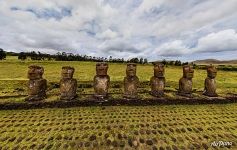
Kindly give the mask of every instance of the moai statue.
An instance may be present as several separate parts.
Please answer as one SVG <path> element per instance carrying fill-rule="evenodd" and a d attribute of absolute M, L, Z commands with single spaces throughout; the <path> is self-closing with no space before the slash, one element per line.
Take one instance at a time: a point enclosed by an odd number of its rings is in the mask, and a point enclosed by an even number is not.
<path fill-rule="evenodd" d="M 75 69 L 73 67 L 67 66 L 63 66 L 65 67 L 62 67 L 61 75 L 62 79 L 60 81 L 60 100 L 72 100 L 76 98 L 77 96 L 76 92 L 77 90 L 77 80 L 73 78 L 73 76 Z"/>
<path fill-rule="evenodd" d="M 42 100 L 46 98 L 47 80 L 42 77 L 44 72 L 44 68 L 39 66 L 33 65 L 32 65 L 27 68 L 29 68 L 28 73 L 28 79 L 29 77 L 28 86 L 28 97 L 25 99 L 28 101 L 37 101 Z"/>
<path fill-rule="evenodd" d="M 94 90 L 95 92 L 94 97 L 98 99 L 103 99 L 108 97 L 108 90 L 110 83 L 110 79 L 109 75 L 107 75 L 108 68 L 108 64 L 103 62 L 100 62 L 96 64 L 96 74 L 94 78 Z"/>
<path fill-rule="evenodd" d="M 136 75 L 136 64 L 134 63 L 129 63 L 127 64 L 126 73 L 126 77 L 124 77 L 124 98 L 127 99 L 134 99 L 138 98 L 138 95 L 137 90 L 139 83 L 139 79 Z"/>
<path fill-rule="evenodd" d="M 192 80 L 194 73 L 193 67 L 188 65 L 184 65 L 186 66 L 183 66 L 183 76 L 179 81 L 179 89 L 178 94 L 182 96 L 191 97 L 192 95 Z"/>
<path fill-rule="evenodd" d="M 162 97 L 164 94 L 165 83 L 165 79 L 164 75 L 165 71 L 164 65 L 160 63 L 156 63 L 155 65 L 154 63 L 154 75 L 150 80 L 151 90 L 150 94 L 156 97 Z"/>
<path fill-rule="evenodd" d="M 211 97 L 216 97 L 218 96 L 216 92 L 216 83 L 215 78 L 217 74 L 217 70 L 215 66 L 211 65 L 210 65 L 208 66 L 207 67 L 207 78 L 205 80 L 204 86 L 205 84 L 205 86 L 203 94 L 204 95 Z"/>

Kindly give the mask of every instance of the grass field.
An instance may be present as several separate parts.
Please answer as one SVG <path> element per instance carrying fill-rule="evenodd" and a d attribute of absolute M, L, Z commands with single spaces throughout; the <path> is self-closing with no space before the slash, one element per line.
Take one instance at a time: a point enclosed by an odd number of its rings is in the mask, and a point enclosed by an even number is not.
<path fill-rule="evenodd" d="M 68 65 L 75 67 L 76 70 L 74 76 L 78 81 L 79 86 L 78 91 L 79 96 L 85 94 L 93 94 L 92 81 L 95 74 L 95 62 L 69 62 L 47 61 L 22 61 L 18 60 L 14 57 L 10 57 L 6 59 L 8 60 L 0 61 L 0 96 L 13 96 L 13 99 L 9 98 L 1 101 L 24 101 L 24 96 L 21 97 L 20 95 L 27 95 L 26 91 L 27 75 L 28 66 L 32 64 L 36 64 L 44 67 L 45 71 L 44 78 L 48 80 L 48 99 L 57 99 L 59 92 L 59 90 L 56 85 L 59 83 L 60 78 L 61 67 Z M 123 79 L 125 75 L 126 64 L 122 64 L 110 63 L 108 73 L 111 79 L 111 86 L 109 91 L 113 97 L 121 97 L 123 92 Z M 219 71 L 216 79 L 217 83 L 217 91 L 220 96 L 224 96 L 229 93 L 237 93 L 237 72 L 226 71 Z M 182 67 L 167 66 L 165 75 L 167 83 L 166 84 L 166 97 L 176 97 L 175 93 L 178 86 L 178 81 L 182 76 Z M 146 65 L 137 65 L 137 75 L 141 81 L 140 90 L 141 93 L 147 93 L 150 89 L 149 85 L 149 81 L 153 73 L 153 66 L 150 64 Z M 193 83 L 194 95 L 200 97 L 204 87 L 204 81 L 206 77 L 206 71 L 196 69 L 195 74 L 193 79 Z M 143 98 L 150 98 L 149 94 L 139 94 Z"/>
<path fill-rule="evenodd" d="M 212 148 L 229 149 L 227 148 L 236 149 L 237 135 L 237 104 L 228 104 L 226 105 L 194 105 L 154 106 L 132 107 L 126 106 L 90 107 L 59 109 L 44 109 L 5 111 L 0 111 L 0 149 L 12 149 L 16 150 L 21 149 L 98 149 L 135 149 L 154 150 L 158 149 L 163 150 L 173 150 L 182 149 L 186 150 L 195 149 L 208 149 Z M 211 143 L 215 141 L 232 142 L 232 146 L 218 147 L 211 147 Z"/>
<path fill-rule="evenodd" d="M 61 108 L 22 110 L 0 110 L 0 150 L 37 149 L 87 149 L 91 150 L 96 149 L 121 149 L 168 150 L 213 149 L 237 149 L 237 104 L 224 104 L 220 105 L 188 105 L 140 106 L 121 106 L 89 107 Z M 22 62 L 12 57 L 8 59 L 0 62 L 0 102 L 23 102 L 26 94 L 26 84 L 27 80 L 26 76 L 29 64 L 37 64 L 43 66 L 45 70 L 44 78 L 48 79 L 48 96 L 47 100 L 57 100 L 59 91 L 58 87 L 56 86 L 60 79 L 61 67 L 67 65 L 75 67 L 76 71 L 74 76 L 79 82 L 78 94 L 93 94 L 92 81 L 95 71 L 95 63 L 91 62 L 72 62 L 38 61 L 28 61 Z M 218 92 L 222 97 L 229 93 L 237 93 L 237 72 L 229 72 L 219 71 L 217 76 Z M 110 91 L 113 97 L 121 97 L 123 92 L 122 85 L 122 81 L 125 74 L 126 64 L 109 64 L 109 74 L 112 80 Z M 176 97 L 175 92 L 178 87 L 178 81 L 182 74 L 182 67 L 166 67 L 166 79 L 167 83 L 166 92 L 166 96 L 171 97 Z M 149 91 L 149 80 L 153 73 L 153 69 L 152 65 L 138 65 L 137 70 L 137 74 L 141 81 L 140 90 L 140 96 L 149 97 L 149 94 L 143 93 Z M 206 74 L 206 70 L 195 70 L 195 76 L 193 80 L 193 86 L 196 96 L 202 92 L 203 88 L 203 84 Z M 233 142 L 231 146 L 219 147 L 212 147 L 211 143 L 215 141 Z"/>

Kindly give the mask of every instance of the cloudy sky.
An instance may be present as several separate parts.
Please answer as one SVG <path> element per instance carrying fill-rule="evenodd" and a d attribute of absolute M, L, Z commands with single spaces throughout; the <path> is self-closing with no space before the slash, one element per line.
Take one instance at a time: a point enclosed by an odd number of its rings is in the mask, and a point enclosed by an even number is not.
<path fill-rule="evenodd" d="M 123 58 L 142 57 L 151 60 L 170 59 L 193 60 L 211 58 L 226 60 L 233 59 L 237 59 L 237 0 L 136 0 L 35 0 L 0 0 L 0 47 L 8 51 L 30 51 L 35 50 L 43 52 L 54 53 L 58 51 L 65 51 L 77 54 L 85 54 L 93 56 L 106 57 L 112 56 L 116 58 Z"/>

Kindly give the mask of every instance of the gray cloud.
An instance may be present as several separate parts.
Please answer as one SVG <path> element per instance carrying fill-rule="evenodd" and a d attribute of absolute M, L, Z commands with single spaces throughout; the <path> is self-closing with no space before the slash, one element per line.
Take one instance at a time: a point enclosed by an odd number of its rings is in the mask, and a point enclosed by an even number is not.
<path fill-rule="evenodd" d="M 21 2 L 14 0 L 9 1 L 0 1 L 0 47 L 9 50 L 19 51 L 23 50 L 28 51 L 34 49 L 46 52 L 56 52 L 59 50 L 70 50 L 70 52 L 107 57 L 111 55 L 114 57 L 123 57 L 127 58 L 136 57 L 146 57 L 154 60 L 167 57 L 179 57 L 182 59 L 187 59 L 184 57 L 195 58 L 202 53 L 211 52 L 224 52 L 226 57 L 231 55 L 227 54 L 237 50 L 236 39 L 237 21 L 237 0 L 231 0 L 226 1 L 216 0 L 192 0 L 188 1 L 182 0 L 141 0 L 137 1 L 133 0 L 116 1 L 114 0 L 90 0 L 92 1 L 82 0 L 78 1 L 74 0 L 56 0 L 48 1 L 44 0 L 38 1 L 34 0 Z"/>
<path fill-rule="evenodd" d="M 223 30 L 216 33 L 211 33 L 206 36 L 199 39 L 198 41 L 198 45 L 195 49 L 196 52 L 214 52 L 231 51 L 236 51 L 237 49 L 237 34 L 235 30 L 231 29 L 227 30 Z"/>

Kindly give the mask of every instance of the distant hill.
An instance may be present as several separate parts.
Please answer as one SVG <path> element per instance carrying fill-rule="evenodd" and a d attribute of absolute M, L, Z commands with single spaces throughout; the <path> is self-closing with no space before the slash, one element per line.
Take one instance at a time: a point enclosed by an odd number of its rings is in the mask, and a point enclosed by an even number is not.
<path fill-rule="evenodd" d="M 193 61 L 193 63 L 198 64 L 237 64 L 237 60 L 227 60 L 223 61 L 215 59 L 205 59 L 203 60 L 199 60 Z"/>

